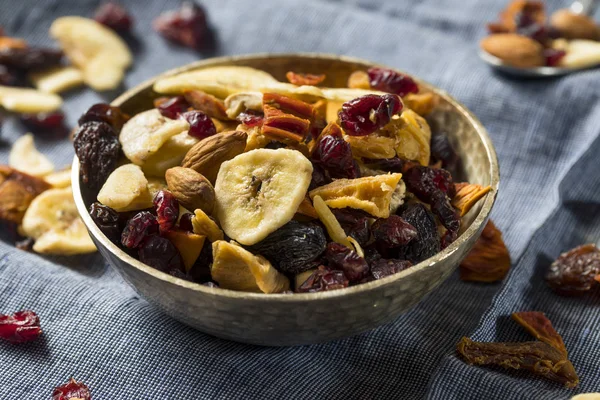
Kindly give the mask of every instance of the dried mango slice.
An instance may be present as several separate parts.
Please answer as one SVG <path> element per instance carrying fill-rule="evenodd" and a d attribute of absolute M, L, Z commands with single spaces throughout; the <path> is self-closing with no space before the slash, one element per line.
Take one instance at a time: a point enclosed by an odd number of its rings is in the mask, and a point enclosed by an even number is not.
<path fill-rule="evenodd" d="M 385 218 L 389 217 L 392 196 L 402 176 L 400 173 L 395 173 L 351 179 L 342 179 L 336 180 L 331 183 L 312 190 L 309 194 L 314 204 L 314 198 L 317 196 L 321 197 L 328 206 L 334 208 L 342 208 L 349 207 L 363 210 L 376 217 Z"/>
<path fill-rule="evenodd" d="M 477 184 L 463 183 L 459 183 L 455 185 L 456 193 L 452 200 L 452 205 L 460 211 L 460 215 L 461 217 L 468 213 L 469 210 L 484 196 L 491 190 L 491 186 L 484 187 Z"/>

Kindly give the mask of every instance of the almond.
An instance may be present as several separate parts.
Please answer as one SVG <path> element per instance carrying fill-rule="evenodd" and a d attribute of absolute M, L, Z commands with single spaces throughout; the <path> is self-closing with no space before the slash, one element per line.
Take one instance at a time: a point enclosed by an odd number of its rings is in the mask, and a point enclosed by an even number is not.
<path fill-rule="evenodd" d="M 551 26 L 555 28 L 560 32 L 562 37 L 569 39 L 581 39 L 600 40 L 600 28 L 598 27 L 593 19 L 585 15 L 575 14 L 566 9 L 562 9 L 557 11 L 552 15 L 550 20 Z"/>
<path fill-rule="evenodd" d="M 167 183 L 169 189 L 183 207 L 189 210 L 201 209 L 207 214 L 212 214 L 215 202 L 215 192 L 211 183 L 201 174 L 190 168 L 174 167 L 167 170 L 165 176 Z"/>
<path fill-rule="evenodd" d="M 491 35 L 483 39 L 480 43 L 481 48 L 488 53 L 499 58 L 507 64 L 517 67 L 525 67 L 523 68 L 542 66 L 546 63 L 543 54 L 543 48 L 541 44 L 527 37 L 515 34 L 507 33 Z"/>
<path fill-rule="evenodd" d="M 225 161 L 227 161 L 244 152 L 247 136 L 246 132 L 238 131 L 231 131 L 214 135 L 204 139 L 199 142 L 190 149 L 182 162 L 181 167 L 190 168 L 201 174 L 214 184 L 217 175 L 221 165 Z"/>

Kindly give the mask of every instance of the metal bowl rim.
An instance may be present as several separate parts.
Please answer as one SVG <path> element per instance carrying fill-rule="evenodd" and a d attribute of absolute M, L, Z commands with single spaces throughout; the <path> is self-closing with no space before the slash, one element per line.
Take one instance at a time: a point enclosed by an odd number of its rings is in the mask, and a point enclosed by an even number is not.
<path fill-rule="evenodd" d="M 83 221 L 93 238 L 123 262 L 150 275 L 156 279 L 207 295 L 236 299 L 259 301 L 303 302 L 344 297 L 350 295 L 356 295 L 389 285 L 419 270 L 430 268 L 448 258 L 470 239 L 487 220 L 496 198 L 500 179 L 498 162 L 495 149 L 483 125 L 467 108 L 444 91 L 420 79 L 408 74 L 425 88 L 439 95 L 462 114 L 476 130 L 484 146 L 490 165 L 490 182 L 491 190 L 487 195 L 477 216 L 469 227 L 446 249 L 408 269 L 382 279 L 336 290 L 314 293 L 270 294 L 235 291 L 227 289 L 209 287 L 177 278 L 146 265 L 123 251 L 105 236 L 91 218 L 84 203 L 79 184 L 79 162 L 76 155 L 73 160 L 71 177 L 74 197 L 77 209 Z M 377 66 L 389 68 L 405 74 L 405 72 L 383 65 L 358 58 L 321 53 L 257 53 L 244 55 L 217 57 L 198 61 L 162 73 L 128 90 L 111 102 L 112 105 L 119 105 L 152 86 L 157 79 L 217 64 L 229 63 L 233 65 L 237 62 L 254 59 L 303 58 L 314 58 L 362 64 L 366 67 Z"/>

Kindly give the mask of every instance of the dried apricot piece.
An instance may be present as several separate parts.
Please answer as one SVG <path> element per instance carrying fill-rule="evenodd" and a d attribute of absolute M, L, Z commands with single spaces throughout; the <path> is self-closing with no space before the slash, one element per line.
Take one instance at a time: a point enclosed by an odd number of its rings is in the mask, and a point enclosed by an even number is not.
<path fill-rule="evenodd" d="M 510 256 L 507 248 L 502 238 L 502 234 L 493 223 L 490 219 L 483 230 L 481 235 L 470 252 L 460 265 L 460 276 L 463 281 L 493 282 L 503 279 L 507 274 L 511 264 Z"/>
<path fill-rule="evenodd" d="M 518 312 L 512 313 L 512 318 L 533 336 L 537 339 L 550 345 L 561 352 L 567 358 L 567 351 L 563 339 L 554 328 L 550 320 L 546 317 L 544 313 L 536 311 L 529 311 L 527 312 Z"/>
<path fill-rule="evenodd" d="M 452 205 L 460 211 L 460 217 L 464 216 L 473 206 L 491 190 L 491 186 L 482 186 L 477 184 L 463 183 L 457 183 L 455 186 L 456 193 L 452 200 Z"/>
<path fill-rule="evenodd" d="M 313 74 L 306 74 L 296 73 L 292 71 L 286 72 L 286 77 L 290 83 L 300 86 L 301 85 L 317 85 L 325 80 L 326 76 L 325 74 L 321 74 L 317 75 Z"/>

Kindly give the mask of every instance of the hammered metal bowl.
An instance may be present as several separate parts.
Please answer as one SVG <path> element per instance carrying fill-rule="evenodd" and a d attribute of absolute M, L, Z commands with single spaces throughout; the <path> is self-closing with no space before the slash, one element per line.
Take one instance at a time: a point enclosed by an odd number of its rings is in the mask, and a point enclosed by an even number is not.
<path fill-rule="evenodd" d="M 472 113 L 445 92 L 417 79 L 423 90 L 437 93 L 441 98 L 440 104 L 429 119 L 447 132 L 463 163 L 462 179 L 483 185 L 491 185 L 492 189 L 464 218 L 463 229 L 457 240 L 440 253 L 407 270 L 383 279 L 340 290 L 319 293 L 297 294 L 257 294 L 206 287 L 176 278 L 147 266 L 124 252 L 105 237 L 88 214 L 89 202 L 85 202 L 80 191 L 79 162 L 74 158 L 72 180 L 76 205 L 93 240 L 104 257 L 140 295 L 172 317 L 203 332 L 225 339 L 267 346 L 285 346 L 311 344 L 354 335 L 374 328 L 392 320 L 412 307 L 448 277 L 470 250 L 483 229 L 495 200 L 499 182 L 499 170 L 495 150 L 483 126 Z M 349 75 L 355 70 L 365 70 L 375 64 L 362 60 L 334 55 L 312 54 L 288 54 L 274 55 L 260 54 L 245 56 L 215 58 L 197 62 L 165 73 L 160 77 L 207 67 L 230 65 L 248 66 L 264 70 L 284 82 L 286 71 L 325 73 L 327 78 L 322 86 L 345 87 Z M 153 107 L 152 100 L 158 95 L 151 89 L 156 77 L 126 92 L 112 102 L 131 115 Z"/>

